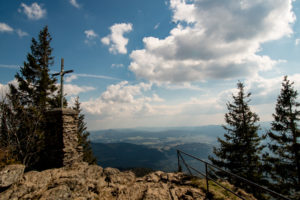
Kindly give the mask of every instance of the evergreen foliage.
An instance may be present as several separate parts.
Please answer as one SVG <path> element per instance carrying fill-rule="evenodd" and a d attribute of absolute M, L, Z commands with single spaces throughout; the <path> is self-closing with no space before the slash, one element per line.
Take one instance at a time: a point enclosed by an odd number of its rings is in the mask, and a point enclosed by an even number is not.
<path fill-rule="evenodd" d="M 78 112 L 78 137 L 79 145 L 82 146 L 83 150 L 83 161 L 84 161 L 90 164 L 96 164 L 96 158 L 93 153 L 92 150 L 90 142 L 88 138 L 89 134 L 90 134 L 87 130 L 86 124 L 84 121 L 84 116 L 81 112 L 82 110 L 80 107 L 79 97 L 78 96 L 75 100 L 75 104 L 73 108 L 74 110 Z"/>
<path fill-rule="evenodd" d="M 288 80 L 286 75 L 283 80 L 280 94 L 277 99 L 277 103 L 275 109 L 275 113 L 273 114 L 274 120 L 271 124 L 271 130 L 267 134 L 271 141 L 268 146 L 271 152 L 271 153 L 266 155 L 267 166 L 269 167 L 270 175 L 272 179 L 275 183 L 275 190 L 285 194 L 293 195 L 296 191 L 300 192 L 300 130 L 298 127 L 300 119 L 300 110 L 298 110 L 300 103 L 296 101 L 298 93 L 294 90 L 293 85 L 294 83 Z"/>
<path fill-rule="evenodd" d="M 53 107 L 57 98 L 54 94 L 57 92 L 56 79 L 50 77 L 49 73 L 51 64 L 53 65 L 52 49 L 50 45 L 52 39 L 48 31 L 48 27 L 46 25 L 40 32 L 37 40 L 33 38 L 31 46 L 31 52 L 27 54 L 27 60 L 15 76 L 18 84 L 10 84 L 9 86 L 10 90 L 6 97 L 6 99 L 1 102 L 1 118 L 0 137 L 3 138 L 6 144 L 2 143 L 2 148 L 5 148 L 9 150 L 9 155 L 13 155 L 17 162 L 23 163 L 27 169 L 39 169 L 43 168 L 41 160 L 45 148 L 44 135 L 45 111 L 48 109 Z"/>
<path fill-rule="evenodd" d="M 54 96 L 54 93 L 57 92 L 56 79 L 49 76 L 50 66 L 54 64 L 52 53 L 52 49 L 50 45 L 52 39 L 48 31 L 48 27 L 46 25 L 40 32 L 38 37 L 38 41 L 32 37 L 31 52 L 27 56 L 27 60 L 21 68 L 19 73 L 17 73 L 15 77 L 18 82 L 18 90 L 21 100 L 20 104 L 27 107 L 30 106 L 35 106 L 39 110 L 43 112 L 53 106 L 54 102 L 55 102 L 57 97 Z M 12 84 L 11 87 L 15 87 Z"/>
<path fill-rule="evenodd" d="M 259 121 L 258 115 L 252 112 L 248 104 L 250 101 L 249 96 L 250 98 L 251 93 L 245 94 L 244 89 L 244 85 L 239 81 L 237 85 L 238 91 L 238 95 L 232 95 L 233 99 L 232 103 L 228 102 L 227 105 L 228 113 L 225 114 L 225 119 L 227 126 L 223 126 L 226 132 L 224 135 L 224 139 L 218 138 L 218 141 L 220 145 L 217 149 L 216 146 L 213 151 L 216 157 L 209 157 L 213 164 L 240 176 L 257 183 L 263 183 L 262 164 L 260 154 L 264 147 L 260 145 L 261 139 L 257 133 L 259 126 L 255 124 Z M 257 196 L 260 194 L 238 180 L 231 180 L 232 183 L 239 187 L 245 188 L 248 192 L 252 193 Z M 225 173 L 220 175 L 226 177 Z"/>

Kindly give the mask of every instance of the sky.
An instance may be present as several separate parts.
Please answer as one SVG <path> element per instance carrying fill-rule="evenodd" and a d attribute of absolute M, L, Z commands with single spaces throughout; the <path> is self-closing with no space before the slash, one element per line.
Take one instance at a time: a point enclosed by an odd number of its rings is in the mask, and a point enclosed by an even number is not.
<path fill-rule="evenodd" d="M 73 69 L 74 73 L 66 75 L 64 88 L 70 106 L 73 104 L 75 97 L 79 96 L 88 129 L 92 130 L 122 128 L 198 126 L 216 124 L 224 124 L 224 115 L 227 111 L 226 103 L 232 100 L 232 94 L 236 93 L 236 85 L 238 81 L 244 82 L 246 91 L 251 93 L 251 109 L 259 115 L 261 121 L 271 121 L 277 97 L 280 93 L 281 83 L 285 74 L 293 82 L 296 90 L 300 91 L 300 7 L 299 0 L 126 0 L 50 0 L 0 0 L 0 97 L 4 95 L 9 83 L 15 83 L 14 76 L 26 60 L 26 56 L 30 51 L 31 39 L 37 37 L 41 29 L 47 25 L 52 38 L 51 44 L 55 61 L 50 70 L 54 73 L 60 71 L 60 59 L 64 58 L 65 70 Z"/>

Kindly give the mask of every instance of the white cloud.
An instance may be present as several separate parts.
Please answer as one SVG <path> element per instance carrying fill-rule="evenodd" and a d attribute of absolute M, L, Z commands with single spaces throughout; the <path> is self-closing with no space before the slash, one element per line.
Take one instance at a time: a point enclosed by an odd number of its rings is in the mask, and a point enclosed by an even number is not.
<path fill-rule="evenodd" d="M 132 61 L 129 68 L 137 77 L 156 82 L 167 82 L 172 83 L 198 81 L 213 79 L 226 79 L 250 77 L 254 76 L 260 71 L 269 70 L 280 61 L 272 60 L 268 55 L 258 55 L 257 53 L 260 49 L 261 44 L 268 41 L 276 40 L 285 36 L 289 36 L 293 33 L 291 25 L 296 19 L 292 9 L 292 0 L 243 0 L 240 4 L 233 0 L 220 1 L 208 0 L 201 1 L 193 0 L 170 0 L 170 6 L 173 12 L 173 21 L 179 24 L 172 29 L 169 36 L 163 39 L 152 37 L 146 37 L 143 39 L 144 45 L 144 49 L 133 51 L 130 55 Z"/>
<path fill-rule="evenodd" d="M 121 54 L 126 54 L 127 52 L 126 46 L 128 43 L 128 39 L 124 37 L 124 34 L 129 32 L 132 31 L 132 24 L 130 23 L 122 23 L 120 24 L 114 24 L 114 25 L 110 27 L 111 33 L 105 37 L 102 38 L 101 41 L 103 44 L 109 46 L 109 51 L 114 54 L 120 53 Z"/>
<path fill-rule="evenodd" d="M 283 80 L 283 76 L 281 76 L 270 78 L 265 78 L 260 76 L 256 76 L 247 80 L 245 83 L 247 87 L 252 94 L 253 103 L 256 104 L 265 104 L 272 103 L 274 104 L 279 94 L 280 94 L 281 86 Z M 288 75 L 288 79 L 293 82 L 294 82 L 294 89 L 298 91 L 300 91 L 300 74 L 294 74 L 289 76 Z"/>
<path fill-rule="evenodd" d="M 70 0 L 71 5 L 72 5 L 77 8 L 80 8 L 80 6 L 77 2 L 76 0 Z"/>
<path fill-rule="evenodd" d="M 93 39 L 99 36 L 93 31 L 95 30 L 85 30 L 84 32 L 87 38 L 89 39 Z"/>
<path fill-rule="evenodd" d="M 17 82 L 14 78 L 14 80 L 10 81 L 6 84 L 1 84 L 0 82 L 0 101 L 2 101 L 9 92 L 9 84 L 11 84 L 15 86 L 17 86 Z"/>
<path fill-rule="evenodd" d="M 101 75 L 89 74 L 81 74 L 76 73 L 74 74 L 73 74 L 69 76 L 67 76 L 65 81 L 70 83 L 71 82 L 74 80 L 78 79 L 78 77 L 93 78 L 100 79 L 115 80 L 120 80 L 120 79 L 108 76 Z M 1 68 L 1 64 L 0 66 Z"/>
<path fill-rule="evenodd" d="M 72 84 L 64 84 L 64 93 L 68 94 L 66 95 L 68 96 L 72 96 L 80 94 L 78 93 L 88 92 L 96 89 L 94 87 L 86 86 L 80 86 Z"/>
<path fill-rule="evenodd" d="M 24 9 L 19 9 L 19 12 L 23 12 L 29 19 L 34 20 L 38 20 L 46 16 L 46 12 L 47 14 L 46 9 L 42 9 L 42 7 L 37 3 L 35 2 L 30 5 L 31 6 L 24 4 L 26 3 L 21 3 L 21 7 Z"/>
<path fill-rule="evenodd" d="M 93 45 L 97 43 L 96 42 L 95 39 L 99 36 L 94 32 L 95 31 L 91 29 L 89 30 L 85 30 L 84 33 L 86 36 L 86 38 L 84 42 L 89 45 Z"/>
<path fill-rule="evenodd" d="M 0 68 L 4 68 L 13 69 L 19 69 L 19 66 L 15 65 L 8 65 L 0 64 Z"/>
<path fill-rule="evenodd" d="M 300 38 L 297 38 L 295 41 L 295 45 L 298 46 L 300 43 Z"/>
<path fill-rule="evenodd" d="M 161 23 L 157 23 L 154 27 L 155 30 L 159 28 L 160 24 Z"/>
<path fill-rule="evenodd" d="M 121 118 L 132 117 L 140 115 L 146 115 L 152 112 L 152 108 L 150 104 L 152 102 L 157 102 L 162 100 L 156 95 L 150 96 L 146 96 L 142 93 L 151 89 L 152 84 L 141 83 L 134 85 L 129 85 L 127 81 L 122 81 L 122 82 L 108 86 L 105 92 L 102 93 L 99 98 L 95 99 L 91 99 L 88 101 L 82 103 L 82 108 L 88 113 L 96 115 L 99 115 L 100 118 Z"/>
<path fill-rule="evenodd" d="M 4 23 L 0 23 L 0 32 L 12 32 L 13 30 L 13 28 L 12 28 L 8 25 Z"/>
<path fill-rule="evenodd" d="M 122 64 L 112 64 L 111 67 L 114 68 L 123 68 L 125 66 Z"/>
<path fill-rule="evenodd" d="M 28 36 L 28 33 L 21 30 L 22 29 L 17 29 L 16 32 L 20 38 L 21 37 Z"/>
<path fill-rule="evenodd" d="M 66 76 L 65 81 L 67 83 L 73 82 L 72 81 L 77 79 L 79 77 L 77 75 L 71 74 L 73 75 Z"/>

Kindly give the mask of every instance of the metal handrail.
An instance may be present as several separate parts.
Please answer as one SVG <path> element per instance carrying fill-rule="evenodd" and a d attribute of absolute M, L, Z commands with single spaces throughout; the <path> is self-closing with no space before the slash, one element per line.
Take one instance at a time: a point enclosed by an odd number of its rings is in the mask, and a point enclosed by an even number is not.
<path fill-rule="evenodd" d="M 192 175 L 191 169 L 198 173 L 206 178 L 206 182 L 207 194 L 209 191 L 209 184 L 208 180 L 210 180 L 212 181 L 224 189 L 230 192 L 241 199 L 245 200 L 244 199 L 244 198 L 239 195 L 235 193 L 231 190 L 222 185 L 212 178 L 210 177 L 209 176 L 207 169 L 208 168 L 207 166 L 217 169 L 230 175 L 236 178 L 245 182 L 249 185 L 251 185 L 267 192 L 273 196 L 275 196 L 285 200 L 292 200 L 280 194 L 265 187 L 259 185 L 253 182 L 242 177 L 227 171 L 210 163 L 194 156 L 192 155 L 177 149 L 178 166 L 179 172 L 181 168 L 180 163 L 180 159 L 178 158 L 182 158 L 181 159 L 191 175 Z M 192 167 L 187 164 L 181 154 L 185 154 L 185 155 L 190 157 L 201 162 L 205 164 L 205 173 L 203 173 Z"/>

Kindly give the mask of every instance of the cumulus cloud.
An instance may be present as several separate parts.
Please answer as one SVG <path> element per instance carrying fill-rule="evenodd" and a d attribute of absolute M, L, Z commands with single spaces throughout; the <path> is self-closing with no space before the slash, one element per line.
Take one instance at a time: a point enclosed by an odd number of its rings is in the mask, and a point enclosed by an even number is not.
<path fill-rule="evenodd" d="M 144 92 L 149 91 L 151 88 L 152 84 L 148 83 L 141 83 L 134 85 L 130 85 L 127 81 L 123 81 L 116 84 L 111 85 L 107 87 L 106 91 L 101 94 L 99 98 L 90 100 L 82 103 L 82 107 L 87 113 L 91 114 L 98 115 L 102 118 L 116 118 L 131 117 L 150 114 L 153 110 L 151 104 L 153 102 L 158 102 L 163 100 L 156 95 L 148 96 L 144 95 Z"/>
<path fill-rule="evenodd" d="M 122 23 L 120 24 L 114 24 L 114 25 L 110 27 L 111 34 L 107 35 L 107 36 L 102 38 L 101 41 L 103 44 L 109 46 L 109 51 L 114 54 L 120 53 L 121 54 L 125 54 L 127 53 L 127 49 L 126 46 L 128 43 L 128 38 L 125 38 L 123 34 L 128 33 L 132 31 L 132 24 L 130 23 Z"/>
<path fill-rule="evenodd" d="M 21 30 L 22 29 L 17 29 L 16 32 L 20 38 L 21 37 L 28 36 L 28 33 Z"/>
<path fill-rule="evenodd" d="M 34 20 L 38 20 L 44 17 L 45 17 L 46 13 L 47 13 L 45 8 L 44 10 L 42 7 L 42 6 L 35 2 L 30 5 L 26 5 L 25 3 L 21 3 L 21 7 L 23 7 L 19 9 L 19 12 L 23 12 L 29 19 Z"/>
<path fill-rule="evenodd" d="M 1 23 L 0 21 L 0 32 L 13 32 L 13 28 L 12 28 L 8 25 L 5 23 Z"/>
<path fill-rule="evenodd" d="M 76 0 L 70 0 L 71 5 L 77 8 L 80 8 L 80 6 L 77 2 Z"/>
<path fill-rule="evenodd" d="M 281 86 L 283 80 L 283 76 L 281 76 L 270 78 L 266 78 L 259 76 L 248 79 L 245 83 L 247 87 L 252 94 L 253 103 L 256 104 L 264 104 L 275 103 L 276 100 L 279 94 L 280 94 Z M 300 81 L 299 83 L 300 78 L 300 74 L 295 74 L 288 76 L 288 79 L 293 82 L 294 82 L 294 89 L 298 91 L 300 91 Z"/>
<path fill-rule="evenodd" d="M 96 43 L 95 39 L 99 36 L 94 32 L 95 31 L 91 29 L 89 30 L 85 30 L 84 33 L 86 36 L 86 38 L 84 42 L 89 45 L 96 44 Z"/>
<path fill-rule="evenodd" d="M 256 0 L 245 0 L 237 2 L 236 0 L 217 1 L 207 0 L 200 1 L 194 0 L 170 0 L 170 7 L 173 12 L 173 21 L 178 25 L 170 31 L 170 35 L 163 39 L 152 37 L 146 37 L 143 39 L 144 49 L 133 51 L 130 55 L 132 61 L 129 68 L 137 77 L 156 82 L 168 82 L 172 83 L 198 81 L 213 79 L 226 79 L 250 77 L 256 75 L 259 71 L 270 70 L 279 61 L 271 59 L 268 55 L 257 55 L 262 43 L 278 39 L 293 34 L 291 26 L 294 22 L 296 18 L 292 10 L 292 0 L 268 0 L 264 1 Z"/>
<path fill-rule="evenodd" d="M 64 84 L 64 93 L 68 94 L 66 95 L 68 96 L 72 96 L 80 94 L 78 93 L 88 92 L 94 90 L 95 90 L 95 88 L 90 86 L 80 86 L 73 84 Z"/>
<path fill-rule="evenodd" d="M 131 85 L 126 81 L 121 82 L 108 86 L 106 90 L 101 94 L 99 98 L 93 99 L 81 103 L 83 109 L 86 114 L 90 129 L 109 128 L 120 128 L 144 126 L 193 126 L 216 123 L 222 123 L 224 110 L 225 105 L 220 105 L 218 99 L 221 98 L 217 95 L 213 96 L 206 95 L 206 94 L 196 98 L 192 98 L 179 102 L 173 103 L 167 102 L 154 92 L 153 92 L 151 83 L 140 83 Z"/>

